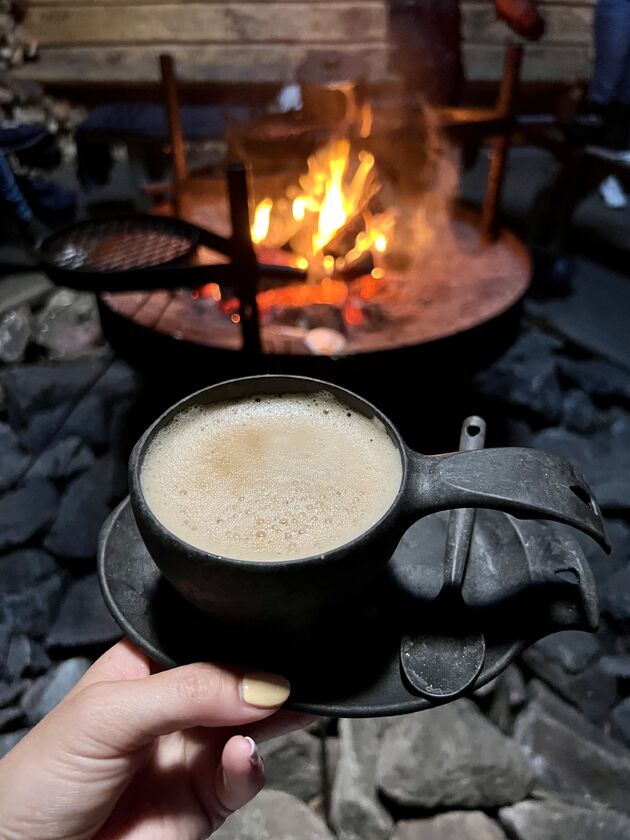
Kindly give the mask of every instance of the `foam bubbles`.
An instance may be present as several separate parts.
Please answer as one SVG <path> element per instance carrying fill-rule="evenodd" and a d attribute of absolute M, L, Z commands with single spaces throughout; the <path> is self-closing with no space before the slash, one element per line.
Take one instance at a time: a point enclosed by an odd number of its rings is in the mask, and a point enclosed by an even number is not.
<path fill-rule="evenodd" d="M 260 396 L 232 402 L 189 408 L 158 433 L 147 450 L 142 471 L 142 485 L 147 503 L 168 529 L 187 542 L 211 552 L 235 559 L 266 561 L 299 559 L 345 544 L 365 531 L 387 511 L 397 494 L 403 476 L 399 452 L 380 422 L 352 411 L 326 392 L 309 395 L 295 394 Z"/>

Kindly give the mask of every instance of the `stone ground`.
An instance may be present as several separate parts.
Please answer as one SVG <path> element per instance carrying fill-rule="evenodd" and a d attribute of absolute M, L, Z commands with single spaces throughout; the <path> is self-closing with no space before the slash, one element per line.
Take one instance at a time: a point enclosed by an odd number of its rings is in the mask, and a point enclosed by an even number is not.
<path fill-rule="evenodd" d="M 605 512 L 614 552 L 608 558 L 584 538 L 600 596 L 601 628 L 597 635 L 565 631 L 534 645 L 483 693 L 444 707 L 399 718 L 327 721 L 262 745 L 269 788 L 216 834 L 223 840 L 288 840 L 337 837 L 343 840 L 495 840 L 626 840 L 630 835 L 630 361 L 626 323 L 630 323 L 630 281 L 580 257 L 572 294 L 563 297 L 529 300 L 520 337 L 504 356 L 476 377 L 474 386 L 481 412 L 505 417 L 503 443 L 527 443 L 567 457 L 584 469 Z M 126 459 L 133 439 L 149 418 L 143 382 L 102 344 L 91 298 L 37 287 L 35 296 L 12 301 L 0 320 L 0 345 L 5 356 L 0 382 L 0 754 L 5 752 L 64 696 L 96 655 L 120 635 L 101 599 L 95 575 L 96 535 L 104 518 L 126 491 Z M 508 206 L 515 205 L 522 173 L 516 168 L 508 182 Z M 8 286 L 0 280 L 0 299 L 9 302 Z"/>

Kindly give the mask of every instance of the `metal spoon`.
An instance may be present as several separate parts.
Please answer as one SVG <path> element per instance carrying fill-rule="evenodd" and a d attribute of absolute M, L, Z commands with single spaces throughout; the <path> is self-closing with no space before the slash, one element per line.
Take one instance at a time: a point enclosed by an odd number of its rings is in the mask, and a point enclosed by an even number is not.
<path fill-rule="evenodd" d="M 432 605 L 430 624 L 416 635 L 405 635 L 401 642 L 400 659 L 403 673 L 414 690 L 431 699 L 448 700 L 461 695 L 474 681 L 482 669 L 485 657 L 485 639 L 463 597 L 462 589 L 474 525 L 475 509 L 457 509 L 450 512 L 447 533 L 443 584 Z M 486 425 L 481 418 L 472 415 L 463 422 L 460 440 L 460 450 L 469 451 L 484 448 Z"/>

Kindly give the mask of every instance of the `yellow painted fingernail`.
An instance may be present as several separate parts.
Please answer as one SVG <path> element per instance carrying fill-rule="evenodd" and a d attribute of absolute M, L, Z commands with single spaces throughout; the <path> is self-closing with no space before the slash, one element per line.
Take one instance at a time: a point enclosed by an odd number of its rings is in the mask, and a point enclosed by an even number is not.
<path fill-rule="evenodd" d="M 253 672 L 244 675 L 242 679 L 242 696 L 245 703 L 260 708 L 271 708 L 281 706 L 290 695 L 290 684 L 285 678 L 277 675 L 260 672 Z"/>

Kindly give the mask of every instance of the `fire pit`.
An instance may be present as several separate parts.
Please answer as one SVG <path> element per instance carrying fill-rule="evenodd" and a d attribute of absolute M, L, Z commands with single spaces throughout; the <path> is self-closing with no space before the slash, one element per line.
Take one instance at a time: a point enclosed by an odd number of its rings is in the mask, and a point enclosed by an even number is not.
<path fill-rule="evenodd" d="M 305 373 L 362 390 L 394 410 L 387 391 L 399 391 L 410 369 L 422 369 L 423 383 L 453 392 L 458 381 L 499 354 L 513 338 L 521 301 L 530 280 L 530 261 L 522 244 L 508 231 L 495 232 L 478 215 L 456 204 L 457 157 L 444 141 L 434 113 L 420 102 L 396 105 L 362 100 L 359 85 L 333 83 L 327 77 L 320 85 L 304 82 L 305 106 L 302 124 L 275 118 L 248 126 L 230 143 L 256 164 L 252 186 L 232 171 L 226 188 L 223 179 L 187 179 L 185 189 L 176 192 L 177 217 L 207 231 L 180 260 L 150 272 L 154 262 L 112 268 L 91 265 L 104 333 L 115 350 L 138 367 L 176 380 L 184 388 L 231 376 L 264 372 Z M 59 243 L 47 244 L 48 267 L 54 277 L 66 255 Z M 157 216 L 173 213 L 170 204 L 155 209 Z M 374 377 L 375 364 L 388 373 L 386 377 Z M 73 278 L 58 278 L 72 286 Z"/>
<path fill-rule="evenodd" d="M 290 174 L 257 177 L 253 184 L 256 207 L 250 230 L 261 262 L 295 266 L 308 271 L 308 281 L 268 289 L 262 283 L 256 297 L 260 326 L 261 352 L 251 352 L 244 346 L 238 290 L 210 282 L 194 289 L 111 292 L 100 295 L 99 305 L 105 334 L 118 353 L 142 368 L 159 362 L 162 369 L 203 371 L 203 382 L 215 367 L 223 375 L 270 371 L 301 372 L 355 385 L 368 379 L 375 363 L 384 363 L 393 374 L 398 366 L 433 359 L 438 351 L 443 371 L 479 366 L 504 348 L 518 320 L 519 303 L 529 283 L 530 265 L 526 250 L 514 235 L 504 229 L 493 243 L 483 238 L 478 215 L 459 206 L 451 210 L 450 195 L 428 190 L 419 201 L 404 195 L 399 206 L 383 209 L 385 189 L 364 173 L 375 162 L 370 152 L 356 154 L 353 177 L 345 178 L 348 189 L 363 178 L 368 200 L 344 196 L 334 174 L 340 158 L 331 158 L 326 150 L 318 171 L 309 159 L 309 170 L 299 181 Z M 230 235 L 224 183 L 218 180 L 188 191 L 179 204 L 184 219 L 226 236 Z M 297 190 L 309 181 L 311 187 L 328 172 L 328 186 L 316 197 Z M 199 249 L 194 262 L 213 265 L 224 259 L 208 249 Z M 336 173 L 351 168 L 344 159 Z M 322 232 L 322 217 L 333 229 Z M 347 210 L 347 205 L 354 205 L 354 217 Z M 377 212 L 367 211 L 368 202 Z"/>

